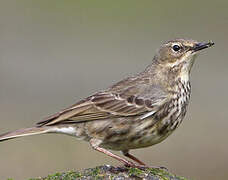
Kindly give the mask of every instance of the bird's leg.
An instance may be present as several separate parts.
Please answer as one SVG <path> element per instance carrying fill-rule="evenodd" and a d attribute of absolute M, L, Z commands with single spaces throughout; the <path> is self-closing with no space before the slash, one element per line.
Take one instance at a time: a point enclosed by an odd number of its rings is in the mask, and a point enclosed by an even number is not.
<path fill-rule="evenodd" d="M 151 168 L 159 169 L 163 169 L 168 171 L 169 170 L 165 167 L 153 166 L 148 166 L 143 162 L 141 161 L 137 158 L 131 154 L 130 154 L 128 150 L 124 151 L 122 151 L 123 155 L 131 159 L 139 164 L 140 165 L 135 166 L 140 169 Z"/>
<path fill-rule="evenodd" d="M 103 148 L 99 147 L 99 145 L 100 145 L 102 141 L 95 139 L 91 139 L 90 141 L 90 145 L 91 145 L 93 149 L 103 153 L 119 161 L 125 165 L 123 166 L 137 168 L 141 169 L 150 168 L 154 168 L 158 169 L 162 168 L 167 169 L 163 167 L 149 166 L 147 166 L 141 161 L 137 159 L 137 158 L 130 154 L 129 153 L 128 151 L 123 151 L 123 154 L 127 157 L 133 160 L 138 163 L 139 163 L 139 165 L 125 159 Z"/>
<path fill-rule="evenodd" d="M 100 141 L 95 139 L 91 139 L 90 142 L 91 145 L 93 149 L 103 153 L 119 161 L 125 165 L 125 166 L 132 167 L 137 167 L 137 165 L 132 162 L 127 160 L 123 158 L 118 156 L 103 148 L 99 147 Z"/>
<path fill-rule="evenodd" d="M 131 159 L 139 164 L 143 166 L 146 166 L 146 164 L 141 161 L 137 158 L 131 154 L 130 154 L 128 150 L 126 151 L 122 151 L 123 155 Z"/>

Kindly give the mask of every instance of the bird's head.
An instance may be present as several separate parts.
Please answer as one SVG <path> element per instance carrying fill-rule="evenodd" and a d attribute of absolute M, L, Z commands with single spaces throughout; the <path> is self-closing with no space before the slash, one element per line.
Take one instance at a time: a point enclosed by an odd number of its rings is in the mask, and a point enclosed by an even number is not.
<path fill-rule="evenodd" d="M 201 50 L 212 46 L 214 43 L 210 41 L 205 43 L 201 43 L 194 40 L 182 39 L 176 39 L 167 42 L 162 45 L 157 52 L 155 56 L 154 61 L 158 64 L 164 67 L 168 70 L 174 68 L 183 72 L 189 73 L 194 62 L 196 56 Z"/>

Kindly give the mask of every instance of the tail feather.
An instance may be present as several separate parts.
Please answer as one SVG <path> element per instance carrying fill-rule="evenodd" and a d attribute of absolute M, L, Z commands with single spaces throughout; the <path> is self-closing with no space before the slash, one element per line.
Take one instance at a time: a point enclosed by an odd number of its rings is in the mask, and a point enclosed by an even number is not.
<path fill-rule="evenodd" d="M 19 137 L 27 136 L 32 135 L 41 134 L 51 132 L 51 128 L 49 127 L 34 127 L 30 128 L 21 129 L 14 131 L 2 134 L 1 136 L 0 134 L 0 141 L 3 141 Z"/>

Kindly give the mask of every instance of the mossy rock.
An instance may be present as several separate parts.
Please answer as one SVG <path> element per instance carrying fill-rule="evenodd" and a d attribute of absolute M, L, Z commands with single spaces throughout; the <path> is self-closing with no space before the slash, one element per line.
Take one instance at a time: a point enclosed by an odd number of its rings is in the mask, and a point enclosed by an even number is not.
<path fill-rule="evenodd" d="M 164 169 L 147 168 L 145 169 L 129 168 L 115 167 L 108 165 L 103 165 L 105 166 L 101 166 L 93 168 L 86 169 L 82 171 L 73 171 L 61 173 L 56 173 L 43 178 L 33 178 L 28 180 L 104 180 L 131 180 L 129 179 L 136 180 L 187 180 L 189 179 L 172 174 L 166 170 Z"/>

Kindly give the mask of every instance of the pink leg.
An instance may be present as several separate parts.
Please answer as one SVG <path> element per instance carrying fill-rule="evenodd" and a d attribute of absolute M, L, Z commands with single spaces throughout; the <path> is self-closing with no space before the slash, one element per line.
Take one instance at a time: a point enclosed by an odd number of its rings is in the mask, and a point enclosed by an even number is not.
<path fill-rule="evenodd" d="M 163 169 L 168 170 L 168 169 L 164 167 L 152 166 L 148 166 L 143 162 L 141 161 L 137 158 L 129 153 L 129 151 L 122 151 L 122 152 L 124 155 L 125 156 L 131 159 L 139 164 L 140 165 L 134 166 L 140 169 L 148 168 Z"/>
<path fill-rule="evenodd" d="M 122 151 L 123 155 L 131 159 L 139 164 L 143 166 L 146 166 L 146 164 L 141 161 L 137 158 L 129 153 L 129 151 Z"/>
<path fill-rule="evenodd" d="M 107 155 L 119 161 L 125 165 L 125 166 L 132 167 L 137 167 L 137 165 L 132 162 L 127 160 L 123 158 L 118 156 L 119 155 L 116 155 L 105 149 L 98 146 L 96 140 L 91 139 L 90 142 L 90 143 L 93 148 L 94 149 Z"/>

